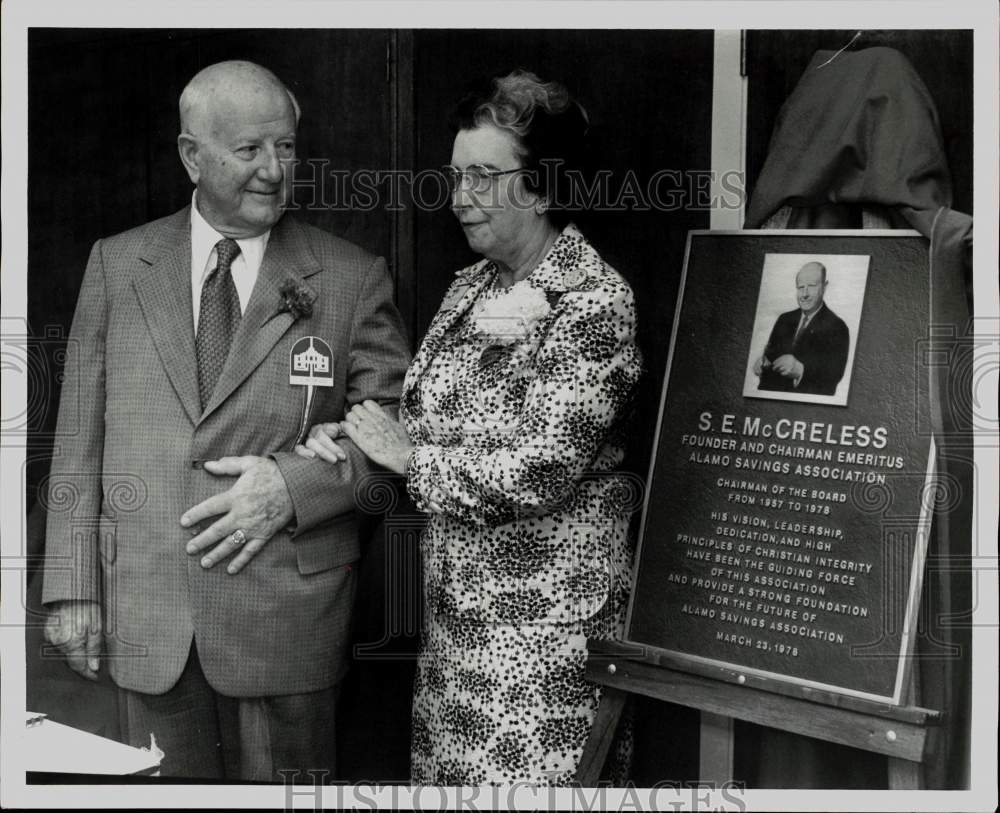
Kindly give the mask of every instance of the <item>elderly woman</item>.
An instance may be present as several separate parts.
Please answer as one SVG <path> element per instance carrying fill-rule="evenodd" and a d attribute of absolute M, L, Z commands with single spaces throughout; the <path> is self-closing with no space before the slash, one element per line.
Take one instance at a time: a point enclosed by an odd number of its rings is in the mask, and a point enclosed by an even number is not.
<path fill-rule="evenodd" d="M 443 785 L 530 783 L 561 784 L 572 780 L 597 709 L 599 690 L 584 679 L 587 637 L 620 635 L 631 574 L 627 488 L 615 469 L 623 458 L 622 420 L 640 374 L 641 360 L 635 341 L 636 316 L 631 288 L 598 254 L 573 224 L 562 224 L 547 182 L 566 153 L 575 154 L 586 132 L 587 116 L 561 85 L 518 70 L 494 81 L 489 91 L 468 96 L 457 107 L 457 132 L 447 174 L 452 184 L 452 208 L 469 243 L 485 259 L 458 272 L 409 369 L 397 422 L 371 401 L 354 407 L 342 423 L 313 427 L 306 449 L 335 462 L 341 455 L 332 438 L 342 432 L 376 462 L 404 476 L 416 505 L 431 516 L 422 544 L 426 610 L 413 707 L 412 772 L 414 782 Z"/>

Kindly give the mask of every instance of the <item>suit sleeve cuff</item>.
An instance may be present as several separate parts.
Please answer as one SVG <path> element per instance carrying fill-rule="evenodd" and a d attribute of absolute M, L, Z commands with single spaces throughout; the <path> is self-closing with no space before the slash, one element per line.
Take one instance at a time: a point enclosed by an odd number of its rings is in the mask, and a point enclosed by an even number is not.
<path fill-rule="evenodd" d="M 354 509 L 354 494 L 350 474 L 353 467 L 347 462 L 333 466 L 317 458 L 307 459 L 293 452 L 279 452 L 271 455 L 285 481 L 294 512 L 290 531 L 293 538 L 331 519 Z"/>

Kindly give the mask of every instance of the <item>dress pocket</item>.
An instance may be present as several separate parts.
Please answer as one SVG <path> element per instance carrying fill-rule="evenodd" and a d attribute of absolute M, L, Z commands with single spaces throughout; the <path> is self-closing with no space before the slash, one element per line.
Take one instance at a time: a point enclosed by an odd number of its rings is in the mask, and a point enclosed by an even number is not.
<path fill-rule="evenodd" d="M 498 371 L 505 367 L 514 356 L 514 352 L 513 345 L 491 344 L 484 348 L 480 356 L 478 365 L 480 374 L 489 376 L 492 370 Z"/>

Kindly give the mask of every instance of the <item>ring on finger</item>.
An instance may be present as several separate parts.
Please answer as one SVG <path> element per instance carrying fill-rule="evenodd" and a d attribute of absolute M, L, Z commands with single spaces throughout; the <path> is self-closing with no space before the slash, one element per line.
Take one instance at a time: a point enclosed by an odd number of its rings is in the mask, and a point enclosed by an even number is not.
<path fill-rule="evenodd" d="M 242 529 L 236 529 L 230 537 L 231 544 L 235 547 L 240 547 L 244 545 L 247 540 L 247 537 L 245 533 Z"/>

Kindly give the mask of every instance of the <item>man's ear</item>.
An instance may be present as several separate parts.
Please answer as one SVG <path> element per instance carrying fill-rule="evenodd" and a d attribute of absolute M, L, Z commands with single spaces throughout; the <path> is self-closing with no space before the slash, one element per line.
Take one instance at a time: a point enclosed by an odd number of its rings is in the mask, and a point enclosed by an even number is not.
<path fill-rule="evenodd" d="M 179 156 L 187 172 L 192 183 L 197 184 L 200 176 L 200 172 L 197 159 L 198 149 L 198 143 L 194 136 L 186 133 L 181 133 L 177 140 Z"/>

